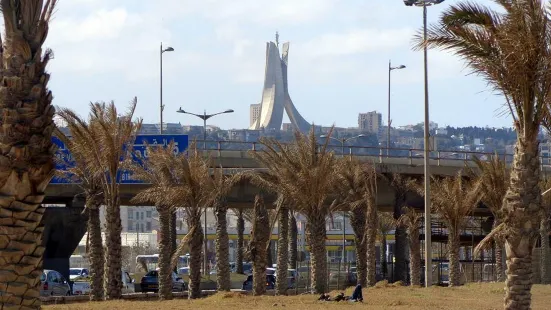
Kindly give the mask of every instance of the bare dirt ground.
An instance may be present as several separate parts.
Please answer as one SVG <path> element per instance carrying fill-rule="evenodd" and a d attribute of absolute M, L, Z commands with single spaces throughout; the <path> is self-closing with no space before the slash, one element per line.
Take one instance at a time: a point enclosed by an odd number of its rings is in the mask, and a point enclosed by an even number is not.
<path fill-rule="evenodd" d="M 364 303 L 334 302 L 319 302 L 316 295 L 282 296 L 264 296 L 258 297 L 243 295 L 239 293 L 219 293 L 213 296 L 199 300 L 145 301 L 114 301 L 43 306 L 48 310 L 75 309 L 92 309 L 103 310 L 108 309 L 135 310 L 178 309 L 208 309 L 231 310 L 260 309 L 273 309 L 280 308 L 305 310 L 310 309 L 341 309 L 345 308 L 364 309 L 392 309 L 415 310 L 440 309 L 451 310 L 458 309 L 482 310 L 503 309 L 504 283 L 474 283 L 455 288 L 440 287 L 424 288 L 394 287 L 390 285 L 367 289 L 364 289 Z M 535 285 L 532 289 L 532 309 L 536 310 L 551 309 L 551 285 Z M 347 289 L 347 295 L 351 295 L 351 289 Z M 339 292 L 332 292 L 330 296 L 334 296 Z"/>

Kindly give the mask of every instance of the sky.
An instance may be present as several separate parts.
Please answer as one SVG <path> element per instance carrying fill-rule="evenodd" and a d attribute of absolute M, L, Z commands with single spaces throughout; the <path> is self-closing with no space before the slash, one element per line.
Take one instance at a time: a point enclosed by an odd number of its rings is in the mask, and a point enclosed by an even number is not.
<path fill-rule="evenodd" d="M 275 31 L 279 32 L 281 42 L 290 41 L 289 66 L 289 91 L 294 104 L 306 120 L 317 124 L 344 127 L 357 126 L 357 113 L 376 110 L 382 113 L 384 122 L 387 118 L 388 68 L 389 58 L 395 66 L 406 65 L 407 69 L 392 71 L 391 109 L 392 126 L 422 123 L 424 115 L 423 53 L 411 50 L 413 34 L 422 27 L 422 8 L 405 6 L 401 0 L 140 0 L 60 0 L 45 46 L 52 48 L 55 56 L 49 66 L 55 106 L 68 107 L 83 115 L 87 114 L 89 102 L 114 100 L 122 110 L 135 95 L 138 99 L 137 115 L 146 123 L 159 122 L 160 44 L 173 47 L 175 51 L 163 54 L 163 101 L 165 105 L 164 121 L 201 126 L 203 121 L 193 116 L 175 113 L 179 107 L 194 113 L 213 113 L 232 108 L 236 113 L 217 116 L 209 122 L 226 129 L 249 127 L 249 105 L 260 101 L 264 76 L 266 41 L 275 41 Z M 430 119 L 442 126 L 482 126 L 499 127 L 512 125 L 510 117 L 501 115 L 504 100 L 491 92 L 483 79 L 471 74 L 460 59 L 446 52 L 429 50 Z M 429 22 L 435 22 L 442 11 L 457 0 L 449 0 L 428 10 Z M 482 3 L 491 3 L 487 0 L 478 0 Z"/>

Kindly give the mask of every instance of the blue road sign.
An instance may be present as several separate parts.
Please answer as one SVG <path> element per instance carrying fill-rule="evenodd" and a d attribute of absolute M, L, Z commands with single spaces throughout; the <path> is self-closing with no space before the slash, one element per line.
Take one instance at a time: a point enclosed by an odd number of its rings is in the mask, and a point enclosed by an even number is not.
<path fill-rule="evenodd" d="M 174 141 L 174 152 L 175 154 L 183 152 L 188 148 L 188 135 L 138 135 L 135 141 L 133 151 L 133 155 L 139 158 L 147 158 L 147 154 L 145 144 L 167 146 L 170 142 Z M 58 149 L 55 155 L 59 160 L 56 161 L 56 170 L 66 170 L 72 161 L 71 154 L 62 141 L 55 137 L 52 137 L 52 141 L 58 148 Z M 126 171 L 122 171 L 120 177 L 121 183 L 126 184 L 141 183 L 141 181 L 133 179 L 130 172 Z M 50 183 L 53 184 L 67 184 L 71 182 L 64 178 L 54 177 Z"/>

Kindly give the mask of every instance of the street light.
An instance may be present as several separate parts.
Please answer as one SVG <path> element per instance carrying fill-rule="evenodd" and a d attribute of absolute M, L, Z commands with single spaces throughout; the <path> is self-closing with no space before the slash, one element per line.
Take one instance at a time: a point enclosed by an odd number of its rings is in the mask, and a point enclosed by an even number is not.
<path fill-rule="evenodd" d="M 346 222 L 346 213 L 347 212 L 343 211 L 343 224 L 342 245 L 343 249 L 342 251 L 342 255 L 343 265 L 347 264 L 346 263 Z M 348 138 L 342 138 L 340 139 L 332 137 L 325 135 L 321 135 L 320 138 L 328 138 L 334 140 L 335 140 L 341 143 L 342 151 L 342 156 L 344 159 L 344 146 L 346 142 L 357 138 L 364 137 L 367 135 L 361 134 L 356 136 Z"/>
<path fill-rule="evenodd" d="M 425 100 L 424 107 L 425 111 L 424 120 L 424 192 L 425 204 L 424 208 L 425 216 L 424 220 L 425 232 L 425 286 L 428 287 L 432 285 L 432 256 L 431 237 L 432 233 L 431 224 L 430 195 L 430 165 L 429 158 L 430 154 L 429 143 L 429 104 L 428 81 L 428 57 L 427 46 L 425 43 L 424 48 L 424 86 Z M 427 35 L 427 6 L 438 5 L 446 0 L 404 0 L 404 4 L 407 6 L 419 6 L 423 7 L 423 26 L 424 40 L 426 43 Z"/>
<path fill-rule="evenodd" d="M 171 47 L 168 47 L 164 49 L 163 48 L 162 42 L 161 41 L 160 48 L 160 133 L 162 136 L 163 132 L 163 112 L 164 108 L 163 101 L 163 63 L 162 61 L 163 57 L 162 57 L 164 52 L 171 52 L 175 50 Z"/>
<path fill-rule="evenodd" d="M 389 59 L 388 76 L 388 120 L 387 127 L 387 157 L 389 156 L 390 148 L 390 142 L 391 112 L 390 108 L 391 104 L 391 71 L 395 70 L 399 70 L 407 67 L 405 65 L 401 65 L 396 67 L 392 67 L 391 62 Z"/>
<path fill-rule="evenodd" d="M 230 109 L 220 112 L 212 114 L 207 114 L 205 109 L 203 114 L 197 114 L 185 111 L 181 107 L 175 112 L 180 113 L 187 114 L 195 116 L 203 120 L 204 124 L 203 137 L 203 152 L 206 156 L 206 138 L 207 140 L 206 131 L 207 133 L 206 121 L 214 116 L 226 113 L 233 113 L 235 110 Z M 207 216 L 206 209 L 205 207 L 204 220 L 204 255 L 203 268 L 203 272 L 206 273 L 207 261 Z M 210 274 L 207 274 L 207 277 L 210 277 Z"/>

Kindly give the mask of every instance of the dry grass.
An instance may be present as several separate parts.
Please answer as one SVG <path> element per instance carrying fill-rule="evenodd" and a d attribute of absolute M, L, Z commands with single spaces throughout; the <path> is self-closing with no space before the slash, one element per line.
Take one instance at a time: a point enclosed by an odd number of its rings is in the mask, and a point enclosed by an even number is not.
<path fill-rule="evenodd" d="M 443 309 L 447 310 L 460 309 L 483 310 L 502 309 L 503 293 L 503 283 L 470 284 L 462 287 L 454 288 L 435 287 L 427 289 L 387 285 L 380 283 L 378 288 L 369 289 L 364 291 L 364 303 L 332 302 L 317 302 L 317 296 L 312 295 L 290 296 L 268 296 L 258 297 L 248 296 L 237 293 L 221 293 L 204 299 L 191 301 L 187 300 L 176 300 L 163 302 L 135 301 L 120 301 L 100 302 L 84 304 L 45 306 L 46 310 L 77 309 L 129 309 L 136 310 L 167 309 L 220 309 L 229 310 L 286 308 L 291 309 L 339 309 L 346 308 L 365 309 L 367 305 L 371 309 L 399 309 L 410 310 Z M 551 302 L 551 286 L 535 285 L 532 290 L 533 297 L 532 310 L 548 309 Z M 352 292 L 349 288 L 347 296 Z M 333 297 L 336 292 L 331 293 Z"/>

